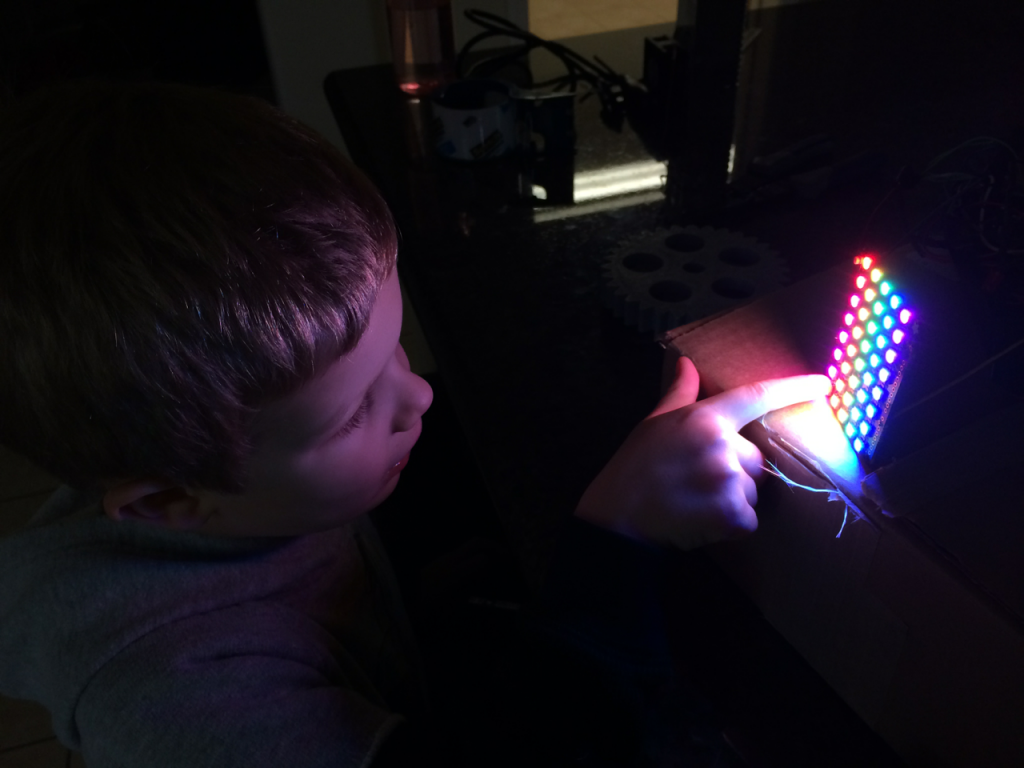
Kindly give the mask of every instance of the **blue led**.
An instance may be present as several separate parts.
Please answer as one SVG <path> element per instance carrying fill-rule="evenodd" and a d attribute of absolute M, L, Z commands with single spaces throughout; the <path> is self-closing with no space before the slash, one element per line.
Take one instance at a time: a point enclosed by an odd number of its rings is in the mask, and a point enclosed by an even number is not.
<path fill-rule="evenodd" d="M 902 303 L 902 298 L 898 295 L 894 295 L 890 297 L 889 303 L 892 309 L 897 309 Z"/>

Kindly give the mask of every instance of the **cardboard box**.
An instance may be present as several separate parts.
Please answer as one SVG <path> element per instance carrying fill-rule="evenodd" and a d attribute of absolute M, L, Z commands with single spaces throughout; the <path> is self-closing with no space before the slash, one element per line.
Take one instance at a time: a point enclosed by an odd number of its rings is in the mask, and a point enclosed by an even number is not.
<path fill-rule="evenodd" d="M 1000 409 L 984 377 L 975 377 L 908 411 L 900 426 L 891 425 L 898 449 L 882 467 L 862 467 L 824 403 L 775 412 L 744 431 L 788 479 L 833 494 L 794 489 L 783 504 L 758 508 L 759 530 L 749 538 L 712 548 L 711 555 L 781 633 L 868 724 L 912 766 L 1024 766 L 1024 513 L 1019 486 L 1024 449 L 1018 446 L 1024 424 L 1023 408 Z M 849 278 L 846 270 L 833 270 L 735 310 L 676 329 L 666 334 L 667 370 L 678 354 L 694 359 L 706 394 L 764 379 L 824 370 Z M 944 360 L 946 381 L 953 381 L 983 354 L 983 348 L 962 337 L 967 349 Z M 945 332 L 958 322 L 938 291 L 932 297 L 931 316 L 944 314 Z M 943 382 L 918 378 L 918 394 L 910 384 L 897 397 L 916 400 L 922 391 L 941 389 Z M 916 369 L 930 374 L 936 367 L 925 360 Z M 928 294 L 927 278 L 920 279 L 920 296 Z M 943 351 L 932 335 L 932 349 Z"/>

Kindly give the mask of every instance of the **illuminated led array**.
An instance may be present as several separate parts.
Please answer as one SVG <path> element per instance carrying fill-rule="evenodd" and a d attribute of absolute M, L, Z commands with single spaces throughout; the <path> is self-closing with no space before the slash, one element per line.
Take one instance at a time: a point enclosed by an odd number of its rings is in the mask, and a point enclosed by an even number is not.
<path fill-rule="evenodd" d="M 845 303 L 836 345 L 831 354 L 827 372 L 834 385 L 828 401 L 856 452 L 870 458 L 876 447 L 903 375 L 910 347 L 915 313 L 906 306 L 904 299 L 872 255 L 861 255 L 854 260 L 858 269 L 854 278 L 855 290 Z"/>

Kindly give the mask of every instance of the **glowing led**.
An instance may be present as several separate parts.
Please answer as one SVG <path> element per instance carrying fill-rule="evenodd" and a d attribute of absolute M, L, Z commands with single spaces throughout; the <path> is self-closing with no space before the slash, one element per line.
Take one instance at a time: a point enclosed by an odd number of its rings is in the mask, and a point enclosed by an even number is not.
<path fill-rule="evenodd" d="M 869 362 L 872 367 L 877 368 L 881 361 L 877 354 L 872 354 L 869 358 Z"/>
<path fill-rule="evenodd" d="M 854 361 L 853 365 L 855 370 L 859 372 L 864 369 L 865 365 L 863 358 L 858 357 Z"/>
<path fill-rule="evenodd" d="M 864 421 L 860 425 L 859 430 L 862 436 L 867 436 L 870 430 L 870 426 L 868 422 Z"/>
<path fill-rule="evenodd" d="M 863 414 L 861 410 L 857 407 L 850 408 L 850 420 L 853 422 L 857 422 L 862 418 Z"/>
<path fill-rule="evenodd" d="M 842 397 L 842 402 L 844 406 L 849 407 L 853 402 L 853 397 L 850 392 L 846 392 Z"/>
<path fill-rule="evenodd" d="M 871 315 L 868 309 L 864 307 L 861 307 L 857 314 L 858 319 L 863 322 Z"/>
<path fill-rule="evenodd" d="M 843 356 L 843 351 L 838 348 L 833 351 L 833 356 L 836 361 L 842 360 Z"/>
<path fill-rule="evenodd" d="M 886 383 L 891 375 L 889 369 L 884 368 L 879 371 L 879 379 L 882 383 Z"/>
<path fill-rule="evenodd" d="M 897 354 L 894 350 L 890 349 L 885 354 L 885 359 L 888 364 L 893 364 L 897 356 Z"/>
<path fill-rule="evenodd" d="M 854 308 L 858 307 L 860 303 L 860 298 L 857 294 L 850 297 L 850 306 Z"/>
<path fill-rule="evenodd" d="M 879 316 L 883 315 L 886 310 L 884 303 L 878 300 L 873 306 L 873 310 L 875 315 Z"/>
<path fill-rule="evenodd" d="M 864 444 L 860 438 L 856 438 L 853 443 L 855 451 L 859 453 L 863 448 Z"/>
<path fill-rule="evenodd" d="M 883 327 L 887 330 L 891 329 L 895 322 L 891 315 L 886 315 L 882 321 Z"/>
<path fill-rule="evenodd" d="M 898 329 L 892 332 L 892 339 L 893 343 L 897 344 L 901 343 L 905 335 L 903 331 Z"/>
<path fill-rule="evenodd" d="M 828 375 L 831 379 L 835 379 L 838 374 L 838 370 L 835 365 L 830 365 L 828 369 Z"/>
<path fill-rule="evenodd" d="M 899 317 L 901 324 L 906 324 L 909 320 L 911 316 L 911 311 L 904 309 L 900 311 Z"/>
<path fill-rule="evenodd" d="M 856 356 L 858 350 L 857 349 L 856 345 L 851 344 L 847 346 L 846 351 L 847 355 L 852 358 Z"/>
<path fill-rule="evenodd" d="M 882 295 L 885 296 L 891 292 L 892 288 L 890 282 L 884 281 L 879 285 L 879 289 Z"/>
<path fill-rule="evenodd" d="M 856 394 L 856 400 L 862 404 L 866 402 L 868 397 L 864 390 L 859 390 Z"/>
<path fill-rule="evenodd" d="M 860 385 L 860 379 L 856 378 L 858 377 L 854 375 L 849 377 L 848 382 L 851 389 L 857 389 Z"/>
<path fill-rule="evenodd" d="M 855 429 L 851 423 L 847 423 L 847 424 L 844 430 L 848 437 L 852 437 L 855 433 Z"/>
<path fill-rule="evenodd" d="M 872 335 L 876 333 L 878 329 L 878 325 L 872 320 L 867 323 L 866 328 L 868 333 Z"/>
<path fill-rule="evenodd" d="M 864 297 L 866 301 L 870 302 L 874 300 L 877 295 L 876 291 L 870 288 L 864 291 Z"/>
<path fill-rule="evenodd" d="M 849 413 L 844 409 L 840 409 L 837 413 L 837 417 L 840 422 L 846 422 L 849 417 Z"/>
<path fill-rule="evenodd" d="M 888 341 L 887 337 L 883 335 L 876 336 L 876 344 L 880 349 L 885 347 Z"/>
<path fill-rule="evenodd" d="M 863 289 L 866 284 L 866 277 L 862 275 L 856 278 L 856 285 L 858 289 Z"/>
<path fill-rule="evenodd" d="M 842 379 L 838 379 L 835 383 L 835 390 L 840 393 L 843 392 L 846 387 L 846 383 Z"/>
<path fill-rule="evenodd" d="M 860 326 L 854 326 L 852 330 L 852 335 L 855 340 L 859 340 L 864 334 L 864 329 Z"/>
<path fill-rule="evenodd" d="M 833 394 L 830 398 L 829 402 L 833 409 L 837 409 L 840 405 L 841 401 L 838 395 Z"/>
<path fill-rule="evenodd" d="M 868 404 L 865 409 L 865 411 L 867 418 L 872 419 L 874 418 L 878 411 L 875 405 L 871 404 Z"/>
<path fill-rule="evenodd" d="M 884 390 L 880 387 L 877 386 L 872 389 L 872 394 L 871 392 L 872 398 L 876 401 L 880 401 L 884 394 Z"/>
<path fill-rule="evenodd" d="M 872 373 L 869 371 L 863 374 L 863 382 L 865 386 L 870 386 L 874 383 L 875 379 Z"/>
<path fill-rule="evenodd" d="M 872 282 L 877 283 L 881 278 L 883 274 L 881 270 L 876 268 L 871 271 L 870 276 Z"/>
<path fill-rule="evenodd" d="M 862 267 L 866 270 L 870 268 L 873 262 L 873 258 L 870 256 L 861 256 L 861 263 Z"/>
<path fill-rule="evenodd" d="M 901 297 L 897 295 L 894 295 L 890 298 L 889 303 L 892 309 L 897 309 L 902 303 Z"/>
<path fill-rule="evenodd" d="M 841 362 L 840 368 L 841 372 L 845 375 L 849 373 L 851 369 L 851 364 L 847 361 Z"/>
<path fill-rule="evenodd" d="M 841 344 L 845 344 L 849 340 L 850 334 L 845 331 L 840 331 L 838 338 Z"/>
<path fill-rule="evenodd" d="M 855 318 L 852 313 L 847 313 L 844 318 L 845 325 L 849 326 L 853 324 Z"/>

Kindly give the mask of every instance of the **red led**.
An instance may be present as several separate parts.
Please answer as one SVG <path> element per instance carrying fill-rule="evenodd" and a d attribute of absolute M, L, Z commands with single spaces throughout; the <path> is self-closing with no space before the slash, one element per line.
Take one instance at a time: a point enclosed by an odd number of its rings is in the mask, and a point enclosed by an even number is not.
<path fill-rule="evenodd" d="M 856 285 L 858 289 L 863 289 L 866 284 L 867 280 L 865 276 L 861 275 L 856 278 Z"/>
<path fill-rule="evenodd" d="M 828 367 L 828 376 L 834 380 L 838 374 L 838 369 L 833 365 Z"/>
<path fill-rule="evenodd" d="M 860 297 L 857 295 L 853 295 L 850 299 L 850 303 L 851 307 L 856 308 L 859 306 L 860 301 Z"/>
<path fill-rule="evenodd" d="M 841 401 L 839 395 L 832 395 L 829 402 L 833 409 L 837 409 L 840 405 Z"/>
<path fill-rule="evenodd" d="M 862 256 L 861 259 L 861 264 L 862 268 L 866 270 L 870 268 L 873 261 L 872 256 Z"/>

